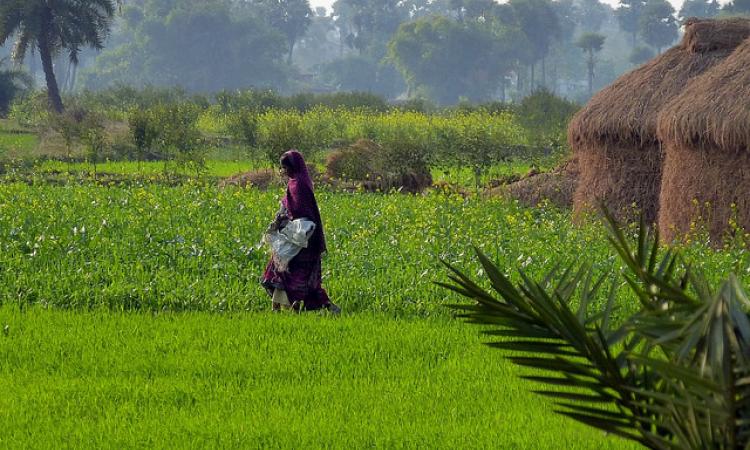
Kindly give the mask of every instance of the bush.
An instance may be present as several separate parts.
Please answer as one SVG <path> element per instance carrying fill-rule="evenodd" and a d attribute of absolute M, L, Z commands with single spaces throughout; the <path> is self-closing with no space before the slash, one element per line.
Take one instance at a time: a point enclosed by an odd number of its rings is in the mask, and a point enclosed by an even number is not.
<path fill-rule="evenodd" d="M 548 90 L 539 90 L 524 99 L 516 109 L 518 119 L 522 126 L 527 129 L 534 145 L 550 148 L 557 151 L 567 148 L 567 127 L 571 117 L 581 108 L 578 104 L 556 96 Z"/>
<path fill-rule="evenodd" d="M 386 192 L 392 189 L 400 189 L 407 192 L 420 192 L 432 185 L 432 176 L 426 168 L 417 166 L 392 167 L 392 162 L 389 158 L 389 152 L 373 141 L 365 139 L 361 139 L 350 146 L 336 150 L 329 154 L 326 161 L 326 175 L 331 178 L 347 181 L 355 182 L 365 190 Z"/>
<path fill-rule="evenodd" d="M 371 93 L 353 91 L 355 92 L 342 92 L 318 94 L 306 93 L 302 93 L 291 96 L 285 103 L 287 108 L 291 108 L 301 112 L 305 112 L 322 106 L 327 108 L 334 109 L 340 108 L 365 110 L 375 112 L 381 112 L 388 111 L 389 107 L 387 103 L 383 98 Z"/>
<path fill-rule="evenodd" d="M 355 143 L 347 147 L 336 150 L 328 154 L 326 161 L 326 174 L 328 177 L 345 180 L 356 181 L 376 180 L 384 175 L 382 167 L 382 149 L 379 145 L 372 141 L 367 139 L 360 139 Z M 381 163 L 377 162 L 380 157 Z"/>
<path fill-rule="evenodd" d="M 258 117 L 256 113 L 248 110 L 243 110 L 232 115 L 228 125 L 228 130 L 236 142 L 240 143 L 244 146 L 250 148 L 256 147 L 258 143 L 259 134 Z"/>
<path fill-rule="evenodd" d="M 66 153 L 66 157 L 69 162 L 72 160 L 72 155 L 75 145 L 79 143 L 86 127 L 84 122 L 89 114 L 87 110 L 77 105 L 69 105 L 62 114 L 49 114 L 48 119 L 49 127 L 61 136 L 65 146 Z"/>
<path fill-rule="evenodd" d="M 311 160 L 315 149 L 306 141 L 302 123 L 303 118 L 298 112 L 290 111 L 273 110 L 263 114 L 260 119 L 265 125 L 260 134 L 259 144 L 265 151 L 267 160 L 272 167 L 276 167 L 279 163 L 280 157 L 287 151 L 293 149 L 299 150 L 305 154 L 306 159 Z"/>
<path fill-rule="evenodd" d="M 140 159 L 157 159 L 165 161 L 164 170 L 165 174 L 169 172 L 168 162 L 175 162 L 178 168 L 194 170 L 198 176 L 206 169 L 207 148 L 200 132 L 197 127 L 197 123 L 201 110 L 198 106 L 191 103 L 157 105 L 146 110 L 133 110 L 129 113 L 128 122 L 132 140 Z"/>
<path fill-rule="evenodd" d="M 87 161 L 93 165 L 94 178 L 97 178 L 97 164 L 100 160 L 107 149 L 109 145 L 108 135 L 105 128 L 103 116 L 95 113 L 88 113 L 80 123 L 79 134 L 79 138 L 85 147 L 86 153 L 85 153 Z"/>
<path fill-rule="evenodd" d="M 36 93 L 18 98 L 11 104 L 8 117 L 14 120 L 20 125 L 26 127 L 38 127 L 43 125 L 49 123 L 48 101 L 47 96 L 44 92 L 36 92 Z"/>
<path fill-rule="evenodd" d="M 26 74 L 17 70 L 0 70 L 0 116 L 5 116 L 9 111 L 14 100 L 27 92 L 31 87 L 32 81 L 30 77 Z M 2 66 L 3 60 L 0 60 L 0 67 Z"/>

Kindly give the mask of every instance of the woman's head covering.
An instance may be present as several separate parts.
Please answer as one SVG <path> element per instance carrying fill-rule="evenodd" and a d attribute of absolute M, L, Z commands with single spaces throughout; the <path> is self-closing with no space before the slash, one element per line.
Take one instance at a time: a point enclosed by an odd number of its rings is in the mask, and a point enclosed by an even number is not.
<path fill-rule="evenodd" d="M 326 251 L 326 247 L 323 226 L 313 189 L 313 184 L 303 157 L 297 150 L 289 150 L 281 156 L 281 164 L 289 168 L 288 172 L 289 178 L 286 195 L 282 201 L 292 219 L 305 217 L 317 224 L 315 230 L 308 243 L 308 250 L 320 254 Z"/>

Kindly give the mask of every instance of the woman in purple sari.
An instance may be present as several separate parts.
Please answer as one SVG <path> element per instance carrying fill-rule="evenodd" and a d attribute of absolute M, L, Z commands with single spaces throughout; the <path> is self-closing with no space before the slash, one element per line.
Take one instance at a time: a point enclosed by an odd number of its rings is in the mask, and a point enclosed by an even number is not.
<path fill-rule="evenodd" d="M 273 310 L 279 310 L 286 306 L 296 309 L 313 310 L 326 309 L 335 313 L 341 312 L 339 308 L 331 302 L 326 292 L 322 287 L 321 266 L 322 255 L 327 250 L 321 217 L 314 194 L 312 181 L 302 155 L 297 150 L 291 150 L 283 154 L 280 161 L 282 168 L 289 179 L 286 194 L 282 200 L 282 207 L 274 222 L 277 227 L 282 227 L 290 220 L 305 218 L 315 223 L 315 229 L 309 238 L 307 247 L 302 249 L 290 262 L 286 271 L 278 270 L 272 258 L 268 264 L 261 282 L 273 299 Z"/>

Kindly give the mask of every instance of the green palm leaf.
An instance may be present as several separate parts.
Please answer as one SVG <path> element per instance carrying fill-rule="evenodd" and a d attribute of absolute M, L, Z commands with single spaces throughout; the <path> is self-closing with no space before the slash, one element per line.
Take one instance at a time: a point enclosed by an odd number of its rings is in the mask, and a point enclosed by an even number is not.
<path fill-rule="evenodd" d="M 750 321 L 746 312 L 750 303 L 736 277 L 732 276 L 714 292 L 701 273 L 691 271 L 673 250 L 662 251 L 656 234 L 642 220 L 633 244 L 606 209 L 604 213 L 610 243 L 627 269 L 620 278 L 610 270 L 597 275 L 588 264 L 552 269 L 537 281 L 520 270 L 518 282 L 513 282 L 481 251 L 474 249 L 493 291 L 487 291 L 455 267 L 448 264 L 451 282 L 438 284 L 475 301 L 472 305 L 453 305 L 468 322 L 496 327 L 483 332 L 494 339 L 487 345 L 512 354 L 509 358 L 513 363 L 536 372 L 522 375 L 524 379 L 545 386 L 533 392 L 557 400 L 558 412 L 576 421 L 640 443 L 651 448 L 746 448 L 750 441 Z M 641 309 L 613 328 L 612 316 L 620 292 L 626 286 L 640 301 Z"/>

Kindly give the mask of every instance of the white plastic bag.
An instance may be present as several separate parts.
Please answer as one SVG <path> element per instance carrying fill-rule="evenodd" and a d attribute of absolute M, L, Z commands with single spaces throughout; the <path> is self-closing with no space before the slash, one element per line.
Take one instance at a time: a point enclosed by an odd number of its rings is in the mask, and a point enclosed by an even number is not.
<path fill-rule="evenodd" d="M 305 218 L 301 218 L 290 221 L 282 230 L 270 231 L 263 236 L 263 242 L 269 245 L 272 253 L 272 257 L 277 270 L 283 272 L 287 271 L 289 262 L 303 249 L 307 247 L 309 238 L 313 233 L 316 227 L 315 223 Z"/>

